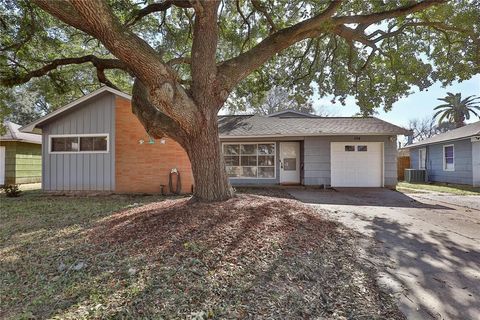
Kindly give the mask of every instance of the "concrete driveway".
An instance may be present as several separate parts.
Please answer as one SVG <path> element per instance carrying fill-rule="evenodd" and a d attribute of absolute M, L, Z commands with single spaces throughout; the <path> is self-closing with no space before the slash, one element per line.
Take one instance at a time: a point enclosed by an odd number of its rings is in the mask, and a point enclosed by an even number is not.
<path fill-rule="evenodd" d="M 399 306 L 408 319 L 480 319 L 480 196 L 458 196 L 427 193 L 405 194 L 384 189 L 341 189 L 335 191 L 307 190 L 293 189 L 289 191 L 295 198 L 326 211 L 329 216 L 362 233 L 373 237 L 375 243 L 367 249 L 373 257 L 372 262 L 378 266 L 380 271 L 380 282 L 388 286 L 399 299 Z"/>

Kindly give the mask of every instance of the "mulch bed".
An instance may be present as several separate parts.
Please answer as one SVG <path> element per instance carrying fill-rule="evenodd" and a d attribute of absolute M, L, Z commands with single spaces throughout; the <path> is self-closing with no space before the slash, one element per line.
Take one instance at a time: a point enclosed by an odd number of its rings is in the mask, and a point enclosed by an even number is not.
<path fill-rule="evenodd" d="M 383 292 L 375 282 L 375 270 L 370 269 L 356 256 L 355 234 L 336 223 L 323 218 L 319 212 L 294 200 L 289 199 L 248 194 L 240 194 L 231 200 L 220 203 L 189 203 L 187 199 L 168 200 L 136 207 L 109 216 L 88 231 L 88 238 L 98 252 L 115 252 L 120 265 L 128 260 L 128 277 L 133 278 L 137 286 L 134 295 L 121 305 L 106 311 L 100 316 L 117 317 L 162 317 L 166 318 L 267 319 L 369 319 L 374 318 L 403 319 L 391 296 Z M 112 267 L 114 278 L 125 277 L 125 270 Z"/>

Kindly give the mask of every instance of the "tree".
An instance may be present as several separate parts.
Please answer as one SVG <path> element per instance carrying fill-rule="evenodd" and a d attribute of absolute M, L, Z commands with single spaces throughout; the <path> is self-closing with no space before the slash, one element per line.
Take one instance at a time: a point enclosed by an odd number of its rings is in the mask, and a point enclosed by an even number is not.
<path fill-rule="evenodd" d="M 412 142 L 415 142 L 427 139 L 437 134 L 443 133 L 447 131 L 451 130 L 455 128 L 454 124 L 450 122 L 445 122 L 437 123 L 433 117 L 429 116 L 422 119 L 413 119 L 409 120 L 409 128 L 412 132 Z"/>
<path fill-rule="evenodd" d="M 261 100 L 255 101 L 252 99 L 246 100 L 248 99 L 228 99 L 227 104 L 228 109 L 231 113 L 235 113 L 240 110 L 255 114 L 268 115 L 276 112 L 288 110 L 293 110 L 306 113 L 316 113 L 313 107 L 313 103 L 310 96 L 300 95 L 295 95 L 294 91 L 278 87 L 274 87 L 261 96 L 257 95 L 254 95 Z"/>
<path fill-rule="evenodd" d="M 246 97 L 251 91 L 260 96 L 276 85 L 295 90 L 296 94 L 309 93 L 314 83 L 322 96 L 332 94 L 341 100 L 353 94 L 362 110 L 371 110 L 381 106 L 388 111 L 396 100 L 408 94 L 413 84 L 423 90 L 437 80 L 446 85 L 457 79 L 467 79 L 479 71 L 479 47 L 478 26 L 475 22 L 479 15 L 478 1 L 445 1 L 433 0 L 413 1 L 393 0 L 389 1 L 247 0 L 164 0 L 143 5 L 140 1 L 26 0 L 8 1 L 2 2 L 0 23 L 3 29 L 1 36 L 1 85 L 15 86 L 46 75 L 60 78 L 63 70 L 88 65 L 100 82 L 110 86 L 119 86 L 110 76 L 112 72 L 122 72 L 134 79 L 132 91 L 132 110 L 152 137 L 169 136 L 183 146 L 190 158 L 195 182 L 194 196 L 202 200 L 221 200 L 230 198 L 233 193 L 226 174 L 218 137 L 217 114 L 229 97 Z"/>
<path fill-rule="evenodd" d="M 462 100 L 461 93 L 453 94 L 448 92 L 446 97 L 437 99 L 446 103 L 438 106 L 433 109 L 438 111 L 434 114 L 433 118 L 439 117 L 439 123 L 446 119 L 447 120 L 454 123 L 457 128 L 465 126 L 465 120 L 470 120 L 470 113 L 480 118 L 478 111 L 480 111 L 480 107 L 478 102 L 476 102 L 480 97 L 470 96 Z"/>

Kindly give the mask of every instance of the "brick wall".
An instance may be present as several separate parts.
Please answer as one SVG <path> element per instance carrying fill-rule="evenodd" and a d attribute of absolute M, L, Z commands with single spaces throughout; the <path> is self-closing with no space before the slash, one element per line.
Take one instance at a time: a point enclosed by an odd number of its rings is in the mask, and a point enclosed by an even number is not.
<path fill-rule="evenodd" d="M 177 168 L 181 176 L 182 192 L 189 193 L 193 184 L 193 178 L 190 163 L 187 154 L 179 144 L 172 140 L 167 138 L 165 140 L 165 144 L 160 144 L 160 139 L 154 140 L 153 144 L 149 144 L 149 138 L 140 122 L 132 112 L 131 109 L 130 101 L 116 96 L 115 133 L 115 191 L 121 193 L 126 192 L 138 192 L 155 193 L 160 192 L 160 185 L 165 185 L 168 193 L 169 172 L 173 168 Z M 140 144 L 139 140 L 144 140 L 144 144 Z"/>

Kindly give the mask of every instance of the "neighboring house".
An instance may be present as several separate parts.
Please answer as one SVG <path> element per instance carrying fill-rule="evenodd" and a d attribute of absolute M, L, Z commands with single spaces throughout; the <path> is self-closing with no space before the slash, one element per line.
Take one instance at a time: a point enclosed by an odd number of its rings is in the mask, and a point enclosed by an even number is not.
<path fill-rule="evenodd" d="M 428 181 L 471 185 L 480 186 L 480 121 L 479 121 L 432 137 L 405 147 L 410 150 L 411 168 L 416 169 L 425 169 L 427 173 L 427 177 Z"/>
<path fill-rule="evenodd" d="M 5 122 L 4 124 L 6 131 L 5 135 L 0 136 L 0 185 L 9 184 L 35 183 L 41 181 L 41 135 L 37 134 L 25 133 L 19 131 L 20 125 L 10 122 Z"/>
<path fill-rule="evenodd" d="M 228 173 L 234 185 L 302 184 L 316 186 L 353 187 L 394 187 L 397 182 L 397 135 L 410 134 L 407 130 L 375 118 L 325 118 L 288 111 L 268 116 L 219 116 L 219 132 Z M 159 192 L 161 185 L 167 185 L 170 170 L 176 168 L 181 173 L 182 192 L 191 192 L 194 183 L 187 154 L 176 142 L 170 139 L 150 139 L 139 121 L 131 112 L 130 96 L 108 87 L 104 87 L 51 113 L 26 126 L 22 130 L 30 132 L 37 128 L 43 129 L 43 189 L 47 191 L 100 190 L 119 192 Z"/>

